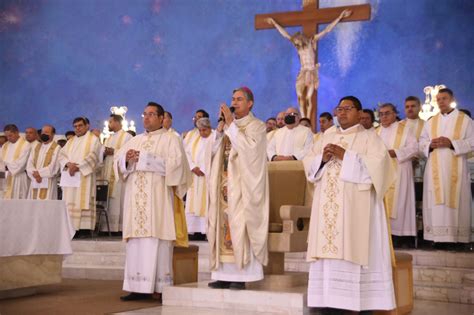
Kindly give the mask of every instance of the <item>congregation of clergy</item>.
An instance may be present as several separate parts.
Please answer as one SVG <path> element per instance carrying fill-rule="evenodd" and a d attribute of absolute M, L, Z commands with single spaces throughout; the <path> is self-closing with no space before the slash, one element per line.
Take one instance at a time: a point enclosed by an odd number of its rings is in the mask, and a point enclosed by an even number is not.
<path fill-rule="evenodd" d="M 422 210 L 423 238 L 442 248 L 463 246 L 471 240 L 471 191 L 468 161 L 474 149 L 473 122 L 467 113 L 451 107 L 454 97 L 453 91 L 447 88 L 441 89 L 436 97 L 440 112 L 426 122 L 418 117 L 421 105 L 418 97 L 408 96 L 404 102 L 405 119 L 400 121 L 398 108 L 389 102 L 378 107 L 380 125 L 375 128 L 375 116 L 354 96 L 342 97 L 332 113 L 325 112 L 319 116 L 320 132 L 313 134 L 310 120 L 301 116 L 298 109 L 291 107 L 264 122 L 253 116 L 254 96 L 248 87 L 233 90 L 231 106 L 219 105 L 220 118 L 214 130 L 208 112 L 198 109 L 193 118 L 194 128 L 180 136 L 172 127 L 172 115 L 156 102 L 147 103 L 142 114 L 145 133 L 134 136 L 122 130 L 122 116 L 111 114 L 108 125 L 111 135 L 103 143 L 89 128 L 89 120 L 82 116 L 72 121 L 74 132 L 67 133 L 67 142 L 55 142 L 55 127 L 46 124 L 38 135 L 36 129 L 28 127 L 23 138 L 15 124 L 7 124 L 0 139 L 0 199 L 58 199 L 58 183 L 75 229 L 79 232 L 96 229 L 96 182 L 100 180 L 108 182 L 110 231 L 121 232 L 126 244 L 126 257 L 123 290 L 130 293 L 120 298 L 125 301 L 160 297 L 163 287 L 173 284 L 171 259 L 174 244 L 187 244 L 187 235 L 205 235 L 210 245 L 211 288 L 243 290 L 246 283 L 264 279 L 263 267 L 268 263 L 269 194 L 267 164 L 282 161 L 302 161 L 308 181 L 313 183 L 314 191 L 308 240 L 307 259 L 310 264 L 308 288 L 308 306 L 358 311 L 395 309 L 395 300 L 392 279 L 392 238 L 396 245 L 412 243 L 417 233 L 417 225 L 414 177 L 423 178 Z M 183 224 L 179 224 L 176 213 L 181 215 Z"/>

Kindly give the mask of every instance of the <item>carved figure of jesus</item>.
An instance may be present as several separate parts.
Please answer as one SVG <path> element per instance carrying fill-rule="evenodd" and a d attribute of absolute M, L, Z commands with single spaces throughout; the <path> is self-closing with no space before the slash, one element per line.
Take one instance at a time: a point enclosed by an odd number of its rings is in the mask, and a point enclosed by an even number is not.
<path fill-rule="evenodd" d="M 316 64 L 316 56 L 317 42 L 325 35 L 332 31 L 333 28 L 344 18 L 349 17 L 353 12 L 349 10 L 345 10 L 321 32 L 316 34 L 310 39 L 300 32 L 291 35 L 280 25 L 272 18 L 266 19 L 266 22 L 274 26 L 284 38 L 288 39 L 296 48 L 300 61 L 301 67 L 296 82 L 296 91 L 302 117 L 308 118 L 314 106 L 312 103 L 312 98 L 314 91 L 318 89 L 319 83 L 318 69 L 320 64 Z"/>

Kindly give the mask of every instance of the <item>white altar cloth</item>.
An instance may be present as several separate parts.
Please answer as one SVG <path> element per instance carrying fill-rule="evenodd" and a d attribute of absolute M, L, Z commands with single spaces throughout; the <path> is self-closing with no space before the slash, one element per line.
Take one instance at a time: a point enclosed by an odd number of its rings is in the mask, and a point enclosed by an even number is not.
<path fill-rule="evenodd" d="M 68 213 L 65 202 L 61 200 L 0 200 L 0 257 L 31 255 L 68 255 L 72 253 L 71 241 L 75 232 Z"/>

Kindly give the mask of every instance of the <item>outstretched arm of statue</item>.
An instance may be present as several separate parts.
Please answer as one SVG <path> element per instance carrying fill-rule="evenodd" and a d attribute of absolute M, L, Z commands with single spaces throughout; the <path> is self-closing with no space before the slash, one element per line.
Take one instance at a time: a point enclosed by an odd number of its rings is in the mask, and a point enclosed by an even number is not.
<path fill-rule="evenodd" d="M 279 32 L 283 37 L 289 40 L 291 40 L 291 35 L 281 26 L 272 18 L 267 18 L 265 21 L 269 24 L 273 25 Z"/>
<path fill-rule="evenodd" d="M 340 14 L 338 18 L 337 18 L 331 23 L 321 32 L 315 35 L 314 35 L 313 39 L 317 41 L 318 40 L 333 30 L 334 27 L 344 18 L 345 18 L 349 17 L 352 13 L 352 11 L 347 9 Z"/>

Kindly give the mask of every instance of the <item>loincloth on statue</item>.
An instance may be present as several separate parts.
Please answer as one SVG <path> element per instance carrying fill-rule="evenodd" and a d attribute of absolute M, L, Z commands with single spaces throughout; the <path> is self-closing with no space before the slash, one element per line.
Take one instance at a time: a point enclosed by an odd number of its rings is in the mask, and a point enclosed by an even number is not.
<path fill-rule="evenodd" d="M 318 73 L 318 67 L 316 67 L 312 69 L 301 69 L 297 77 L 296 84 L 298 86 L 314 86 L 315 90 L 317 88 L 319 84 Z"/>

